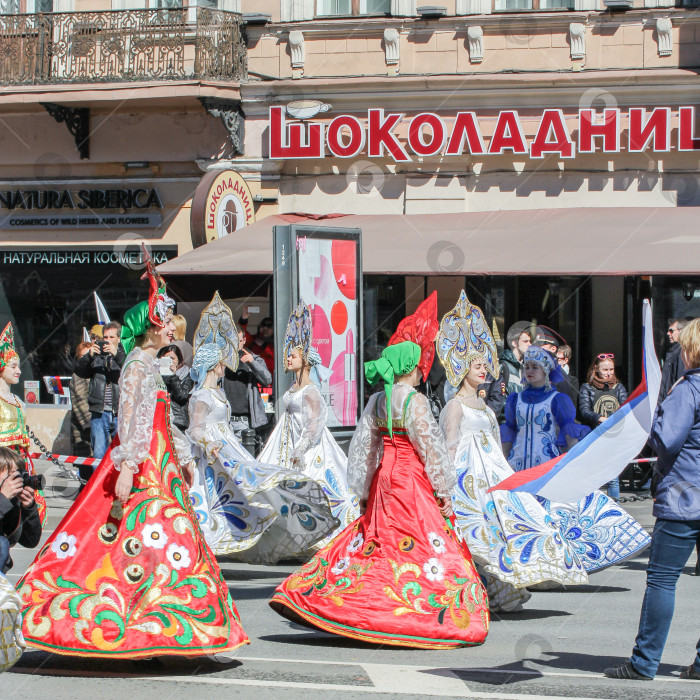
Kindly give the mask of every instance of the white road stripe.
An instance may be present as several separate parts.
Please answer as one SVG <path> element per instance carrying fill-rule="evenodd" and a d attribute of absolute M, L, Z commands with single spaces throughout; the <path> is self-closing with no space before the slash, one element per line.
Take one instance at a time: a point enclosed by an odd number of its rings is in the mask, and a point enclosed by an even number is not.
<path fill-rule="evenodd" d="M 186 683 L 208 685 L 257 687 L 266 688 L 279 688 L 303 690 L 333 691 L 372 694 L 414 695 L 418 696 L 470 698 L 485 700 L 601 700 L 601 698 L 596 698 L 510 693 L 488 693 L 468 691 L 467 686 L 461 683 L 458 691 L 443 691 L 433 686 L 429 691 L 394 687 L 390 689 L 367 686 L 277 681 L 209 677 L 201 676 L 176 677 L 146 676 L 135 674 L 113 674 L 126 679 L 139 680 L 142 684 L 147 682 Z M 85 672 L 78 672 L 61 669 L 46 671 L 47 675 L 94 677 L 104 676 L 105 674 Z M 20 674 L 27 672 L 19 669 Z"/>
<path fill-rule="evenodd" d="M 560 672 L 531 669 L 515 670 L 479 667 L 457 667 L 447 666 L 443 667 L 410 665 L 402 666 L 388 664 L 393 668 L 405 668 L 415 671 L 448 671 L 453 674 L 460 673 L 481 673 L 505 676 L 514 675 L 548 677 L 566 677 L 607 680 L 611 681 L 615 679 L 605 679 L 601 673 L 595 672 Z M 354 662 L 280 658 L 260 657 L 236 656 L 235 660 L 244 661 L 268 662 L 277 663 L 293 663 L 319 665 L 361 666 L 366 668 L 370 666 L 384 666 L 384 664 L 369 664 L 358 661 Z M 698 683 L 697 681 L 672 677 L 656 677 L 654 682 Z"/>

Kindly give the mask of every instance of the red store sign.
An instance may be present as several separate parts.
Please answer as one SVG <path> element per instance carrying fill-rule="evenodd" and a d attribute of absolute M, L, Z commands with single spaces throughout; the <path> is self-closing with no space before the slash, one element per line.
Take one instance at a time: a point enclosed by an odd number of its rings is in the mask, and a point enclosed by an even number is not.
<path fill-rule="evenodd" d="M 365 122 L 352 115 L 339 115 L 329 122 L 286 122 L 284 107 L 271 107 L 269 117 L 269 158 L 274 159 L 319 159 L 328 155 L 341 158 L 353 158 L 364 152 L 370 158 L 390 157 L 396 162 L 410 162 L 413 156 L 426 157 L 438 155 L 449 156 L 515 154 L 537 159 L 553 154 L 565 159 L 575 158 L 576 153 L 617 153 L 622 151 L 622 134 L 626 130 L 625 151 L 632 153 L 664 153 L 672 150 L 671 131 L 675 126 L 678 131 L 676 151 L 700 151 L 700 139 L 694 136 L 695 106 L 682 106 L 675 112 L 669 107 L 659 107 L 648 111 L 640 106 L 626 109 L 626 126 L 622 124 L 623 111 L 618 108 L 606 108 L 601 112 L 591 109 L 581 109 L 576 117 L 575 140 L 561 109 L 545 109 L 539 117 L 534 137 L 528 142 L 524 132 L 520 115 L 516 110 L 503 110 L 498 113 L 492 135 L 486 143 L 476 112 L 459 112 L 449 121 L 434 113 L 421 113 L 409 119 L 406 138 L 399 137 L 395 130 L 404 123 L 405 115 L 401 113 L 385 113 L 383 109 L 368 109 Z"/>

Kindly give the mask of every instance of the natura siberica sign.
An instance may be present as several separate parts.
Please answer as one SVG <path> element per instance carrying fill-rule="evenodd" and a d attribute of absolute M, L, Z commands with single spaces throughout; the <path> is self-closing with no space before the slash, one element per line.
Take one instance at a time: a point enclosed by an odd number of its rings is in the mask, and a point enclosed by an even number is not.
<path fill-rule="evenodd" d="M 517 110 L 502 110 L 489 120 L 489 136 L 484 133 L 485 118 L 472 111 L 463 111 L 450 116 L 422 113 L 409 117 L 402 113 L 387 113 L 382 109 L 369 109 L 365 119 L 347 113 L 327 121 L 286 121 L 284 107 L 271 107 L 269 115 L 269 158 L 274 159 L 315 159 L 327 157 L 350 158 L 363 154 L 370 158 L 389 158 L 396 162 L 410 162 L 415 157 L 476 155 L 481 156 L 510 154 L 540 159 L 551 154 L 564 159 L 574 158 L 577 153 L 617 153 L 623 150 L 632 153 L 700 150 L 700 138 L 694 138 L 695 107 L 685 106 L 674 110 L 669 107 L 658 107 L 648 110 L 644 107 L 593 109 L 580 109 L 576 115 L 566 116 L 562 109 L 544 109 L 540 115 L 520 115 Z M 530 123 L 534 118 L 535 123 L 531 138 L 526 137 L 522 122 Z M 677 129 L 677 138 L 672 142 L 672 129 Z"/>

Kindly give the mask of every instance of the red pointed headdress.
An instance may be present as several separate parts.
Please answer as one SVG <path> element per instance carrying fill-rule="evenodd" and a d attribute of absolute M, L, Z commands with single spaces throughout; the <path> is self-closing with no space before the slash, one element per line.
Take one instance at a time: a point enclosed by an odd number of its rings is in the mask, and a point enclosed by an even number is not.
<path fill-rule="evenodd" d="M 432 365 L 435 353 L 435 346 L 434 341 L 439 329 L 439 324 L 437 316 L 437 292 L 435 291 L 418 306 L 415 313 L 403 319 L 399 324 L 396 331 L 389 340 L 389 346 L 405 341 L 411 341 L 421 346 L 421 358 L 418 366 L 425 382 Z"/>
<path fill-rule="evenodd" d="M 4 369 L 14 357 L 17 357 L 14 342 L 14 336 L 12 324 L 9 322 L 0 335 L 0 370 Z"/>
<path fill-rule="evenodd" d="M 174 309 L 176 303 L 166 294 L 166 285 L 157 271 L 149 253 L 145 245 L 142 245 L 143 253 L 146 266 L 146 272 L 141 278 L 148 278 L 149 284 L 148 314 L 149 320 L 152 324 L 159 327 L 163 327 L 168 310 Z"/>

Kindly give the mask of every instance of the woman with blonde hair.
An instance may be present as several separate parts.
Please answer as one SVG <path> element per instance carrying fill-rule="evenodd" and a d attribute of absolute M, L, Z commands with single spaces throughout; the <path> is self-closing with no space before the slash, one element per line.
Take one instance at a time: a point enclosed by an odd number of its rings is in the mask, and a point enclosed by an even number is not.
<path fill-rule="evenodd" d="M 700 319 L 694 319 L 681 332 L 679 339 L 683 361 L 687 369 L 660 406 L 651 430 L 649 442 L 658 455 L 657 474 L 658 482 L 655 487 L 653 513 L 656 519 L 652 537 L 647 573 L 647 585 L 642 605 L 638 632 L 632 656 L 620 665 L 605 670 L 605 676 L 623 680 L 652 680 L 656 675 L 673 617 L 676 585 L 684 566 L 700 542 Z M 681 671 L 681 678 L 700 680 L 700 640 L 693 663 Z"/>
<path fill-rule="evenodd" d="M 172 317 L 173 324 L 175 329 L 172 344 L 179 348 L 183 358 L 183 364 L 189 368 L 192 366 L 193 356 L 193 346 L 186 340 L 187 322 L 185 318 L 182 314 L 177 314 Z"/>

